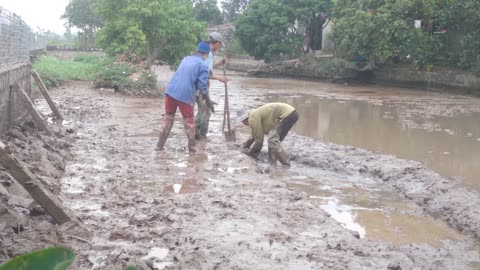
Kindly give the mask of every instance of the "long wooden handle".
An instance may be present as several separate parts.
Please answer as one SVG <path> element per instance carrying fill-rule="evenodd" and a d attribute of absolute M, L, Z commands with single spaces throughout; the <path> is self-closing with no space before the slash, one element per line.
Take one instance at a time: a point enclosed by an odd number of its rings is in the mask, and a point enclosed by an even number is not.
<path fill-rule="evenodd" d="M 228 89 L 227 83 L 228 82 L 224 82 L 225 90 L 225 109 L 227 118 L 228 132 L 232 131 L 231 130 L 231 125 L 229 109 Z M 226 64 L 224 63 L 223 65 L 224 77 L 226 77 Z"/>

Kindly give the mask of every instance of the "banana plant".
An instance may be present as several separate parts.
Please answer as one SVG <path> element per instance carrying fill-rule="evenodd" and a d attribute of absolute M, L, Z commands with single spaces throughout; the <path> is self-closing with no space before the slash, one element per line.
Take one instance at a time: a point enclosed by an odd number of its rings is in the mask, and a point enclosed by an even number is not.
<path fill-rule="evenodd" d="M 37 269 L 54 270 L 65 270 L 71 265 L 75 258 L 75 254 L 70 250 L 65 248 L 59 247 L 53 247 L 22 255 L 14 258 L 4 264 L 0 266 L 0 270 L 33 270 Z"/>

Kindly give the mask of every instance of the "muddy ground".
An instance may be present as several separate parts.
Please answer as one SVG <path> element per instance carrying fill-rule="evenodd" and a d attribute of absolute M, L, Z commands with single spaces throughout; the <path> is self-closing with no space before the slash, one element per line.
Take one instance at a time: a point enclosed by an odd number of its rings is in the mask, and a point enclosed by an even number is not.
<path fill-rule="evenodd" d="M 60 89 L 51 91 L 66 119 L 65 128 L 74 134 L 65 133 L 65 142 L 72 145 L 68 159 L 63 177 L 52 175 L 60 184 L 59 194 L 64 204 L 89 232 L 91 236 L 73 237 L 62 228 L 57 228 L 50 224 L 48 218 L 32 218 L 30 226 L 18 235 L 13 232 L 1 234 L 2 251 L 5 258 L 44 246 L 59 244 L 72 247 L 79 256 L 72 269 L 119 269 L 127 265 L 138 265 L 146 269 L 478 269 L 480 258 L 474 236 L 478 236 L 477 220 L 480 216 L 474 209 L 478 195 L 459 188 L 417 163 L 374 154 L 364 150 L 324 143 L 290 133 L 285 143 L 293 159 L 292 168 L 269 168 L 264 160 L 257 162 L 239 152 L 237 145 L 225 143 L 221 133 L 221 113 L 215 113 L 212 118 L 209 141 L 199 143 L 199 152 L 190 156 L 186 150 L 186 140 L 179 115 L 164 153 L 154 151 L 161 119 L 163 104 L 161 99 L 126 97 L 109 92 L 91 89 L 89 83 L 73 82 Z M 439 248 L 426 244 L 394 245 L 385 241 L 370 240 L 344 228 L 305 194 L 290 186 L 299 167 L 324 176 L 348 177 L 354 174 L 377 183 L 379 187 L 395 190 L 424 207 L 415 214 L 424 215 L 431 214 L 448 222 L 464 232 L 465 237 L 451 241 L 445 240 Z M 269 95 L 240 88 L 232 94 L 233 108 L 237 109 L 246 104 L 254 106 L 262 103 Z M 221 87 L 217 85 L 212 92 L 214 100 L 219 102 L 218 109 L 223 108 Z M 164 68 L 157 70 L 160 80 L 167 81 L 171 73 Z M 248 130 L 238 129 L 239 142 L 246 138 Z M 52 163 L 49 158 L 41 164 L 48 167 Z M 36 175 L 47 174 L 39 170 Z M 56 171 L 62 172 L 62 165 Z"/>

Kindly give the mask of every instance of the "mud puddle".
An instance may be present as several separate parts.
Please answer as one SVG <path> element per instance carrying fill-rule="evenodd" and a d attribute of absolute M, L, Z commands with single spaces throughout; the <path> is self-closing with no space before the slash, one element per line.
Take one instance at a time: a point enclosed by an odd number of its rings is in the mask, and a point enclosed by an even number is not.
<path fill-rule="evenodd" d="M 306 167 L 297 166 L 290 169 L 292 180 L 289 187 L 300 192 L 305 192 L 322 209 L 328 213 L 345 228 L 358 233 L 358 237 L 374 240 L 386 241 L 398 246 L 410 244 L 428 244 L 438 248 L 442 247 L 445 241 L 460 241 L 465 237 L 445 223 L 423 215 L 420 208 L 413 202 L 405 200 L 393 191 L 384 187 L 380 188 L 373 182 L 353 176 L 338 175 L 330 172 L 319 174 L 318 170 Z"/>
<path fill-rule="evenodd" d="M 465 185 L 480 189 L 480 142 L 480 126 L 478 122 L 480 116 L 478 112 L 464 113 L 453 116 L 424 115 L 406 112 L 416 109 L 414 105 L 406 104 L 399 106 L 397 102 L 383 101 L 381 105 L 365 101 L 324 98 L 308 95 L 288 98 L 288 102 L 297 108 L 302 117 L 295 128 L 296 133 L 323 141 L 362 148 L 385 154 L 391 154 L 403 159 L 416 160 L 444 176 L 460 180 Z M 321 208 L 329 213 L 346 228 L 356 231 L 363 237 L 390 242 L 397 245 L 416 243 L 427 243 L 436 247 L 441 246 L 444 240 L 460 240 L 462 235 L 443 222 L 419 215 L 415 205 L 390 192 L 372 190 L 372 187 L 343 187 L 335 183 L 327 188 L 334 189 L 318 195 L 322 188 L 313 183 L 299 188 L 307 192 L 319 204 Z M 359 183 L 354 180 L 349 183 Z"/>

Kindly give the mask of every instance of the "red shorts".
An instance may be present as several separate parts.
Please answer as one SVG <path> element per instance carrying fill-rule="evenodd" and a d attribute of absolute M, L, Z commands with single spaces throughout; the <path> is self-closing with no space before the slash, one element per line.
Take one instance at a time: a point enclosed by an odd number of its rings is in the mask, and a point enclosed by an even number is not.
<path fill-rule="evenodd" d="M 178 106 L 182 115 L 185 118 L 194 116 L 194 110 L 193 106 L 190 105 L 177 100 L 167 95 L 165 97 L 165 108 L 166 114 L 175 114 Z"/>

